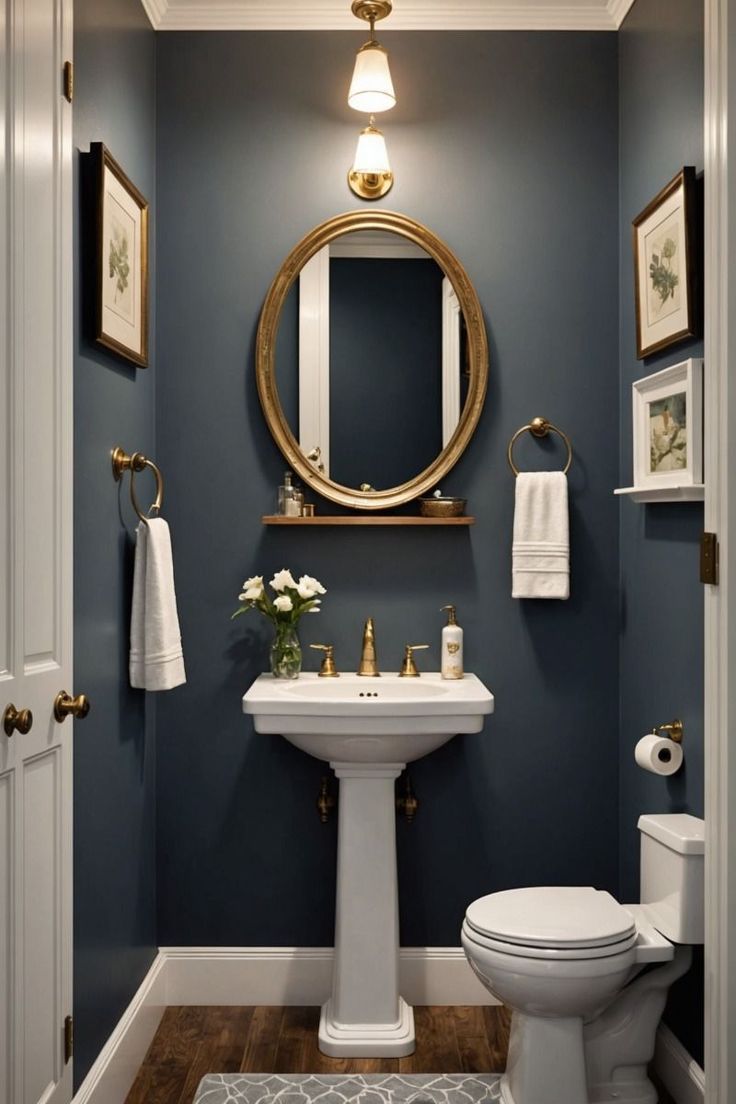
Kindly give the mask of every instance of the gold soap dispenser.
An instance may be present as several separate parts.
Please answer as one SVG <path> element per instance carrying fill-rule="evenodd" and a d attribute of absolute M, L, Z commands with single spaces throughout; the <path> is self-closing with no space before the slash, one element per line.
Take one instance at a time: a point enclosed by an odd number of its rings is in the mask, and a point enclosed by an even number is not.
<path fill-rule="evenodd" d="M 448 611 L 448 624 L 442 629 L 441 650 L 441 678 L 451 680 L 464 678 L 463 661 L 463 629 L 458 625 L 456 617 L 456 606 L 447 604 L 441 611 Z"/>

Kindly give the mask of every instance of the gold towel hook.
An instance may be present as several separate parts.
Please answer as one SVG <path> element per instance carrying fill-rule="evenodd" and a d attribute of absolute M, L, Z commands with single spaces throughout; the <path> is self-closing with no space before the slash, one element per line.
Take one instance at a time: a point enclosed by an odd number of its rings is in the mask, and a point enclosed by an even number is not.
<path fill-rule="evenodd" d="M 125 471 L 130 471 L 131 475 L 130 488 L 131 501 L 134 509 L 140 520 L 147 524 L 151 511 L 159 512 L 163 501 L 163 476 L 158 466 L 141 452 L 135 452 L 129 455 L 119 446 L 112 450 L 111 460 L 114 479 L 119 483 Z M 135 491 L 134 477 L 136 473 L 143 471 L 147 466 L 153 472 L 156 482 L 156 496 L 146 515 L 142 512 Z"/>
<path fill-rule="evenodd" d="M 565 443 L 567 450 L 567 460 L 562 473 L 567 474 L 571 466 L 573 455 L 572 445 L 567 434 L 545 418 L 538 416 L 533 418 L 531 422 L 519 428 L 512 437 L 508 445 L 507 454 L 508 463 L 515 476 L 519 476 L 519 470 L 513 462 L 513 447 L 520 436 L 527 431 L 537 438 L 544 438 L 551 432 L 557 433 Z"/>

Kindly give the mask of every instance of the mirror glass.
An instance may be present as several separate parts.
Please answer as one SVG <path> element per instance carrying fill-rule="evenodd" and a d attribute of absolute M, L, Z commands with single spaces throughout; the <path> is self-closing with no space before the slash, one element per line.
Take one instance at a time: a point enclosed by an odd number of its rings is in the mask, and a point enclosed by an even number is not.
<path fill-rule="evenodd" d="M 468 395 L 469 373 L 465 326 L 456 290 L 435 259 L 417 243 L 401 234 L 382 229 L 343 233 L 319 248 L 301 268 L 285 298 L 279 318 L 274 360 L 275 383 L 285 420 L 302 453 L 322 475 L 344 487 L 367 493 L 404 485 L 433 464 L 456 430 Z"/>

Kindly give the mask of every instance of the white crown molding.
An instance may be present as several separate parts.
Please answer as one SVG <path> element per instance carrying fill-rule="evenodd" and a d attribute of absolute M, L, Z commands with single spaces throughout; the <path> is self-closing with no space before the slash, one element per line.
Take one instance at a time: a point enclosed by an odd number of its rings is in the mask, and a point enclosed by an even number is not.
<path fill-rule="evenodd" d="M 168 6 L 168 0 L 141 0 L 142 5 L 149 20 L 152 26 L 156 30 L 161 29 L 166 18 Z"/>
<path fill-rule="evenodd" d="M 607 0 L 607 9 L 610 16 L 615 25 L 616 29 L 620 28 L 624 20 L 633 6 L 635 0 Z"/>
<path fill-rule="evenodd" d="M 386 27 L 391 30 L 547 30 L 616 31 L 635 0 L 574 0 L 563 3 L 552 0 L 546 3 L 532 0 L 456 0 L 403 0 L 392 13 Z M 282 0 L 141 0 L 154 30 L 277 30 L 290 31 L 359 30 L 359 25 L 351 13 L 347 0 L 316 0 L 311 6 L 301 6 Z"/>

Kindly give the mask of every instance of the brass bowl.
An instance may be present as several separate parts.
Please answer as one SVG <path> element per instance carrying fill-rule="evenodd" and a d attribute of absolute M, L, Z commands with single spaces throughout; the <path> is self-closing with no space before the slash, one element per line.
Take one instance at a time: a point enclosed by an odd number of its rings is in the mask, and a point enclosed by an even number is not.
<path fill-rule="evenodd" d="M 463 498 L 450 497 L 419 498 L 420 514 L 424 517 L 442 518 L 463 516 L 467 500 Z"/>

